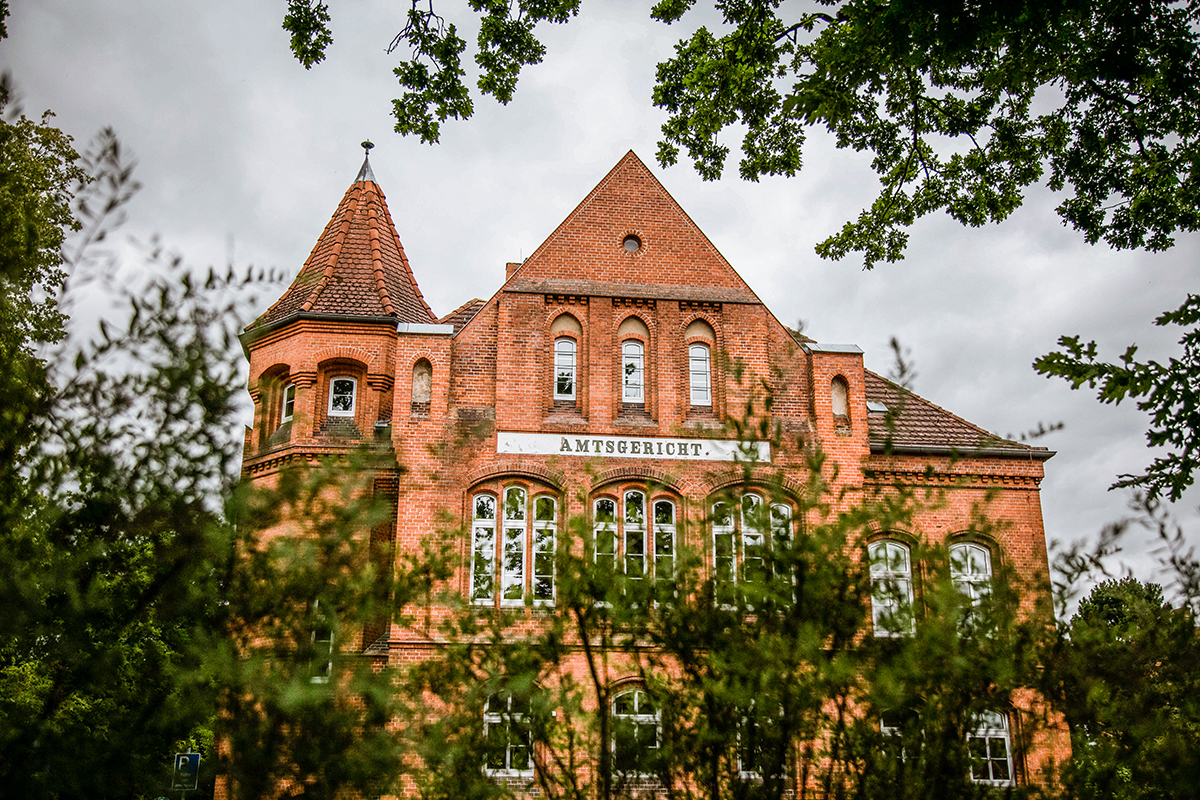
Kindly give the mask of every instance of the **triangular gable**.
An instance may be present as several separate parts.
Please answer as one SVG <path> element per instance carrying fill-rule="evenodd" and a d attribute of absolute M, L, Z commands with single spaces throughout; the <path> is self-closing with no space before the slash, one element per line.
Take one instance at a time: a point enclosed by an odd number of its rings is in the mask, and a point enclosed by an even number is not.
<path fill-rule="evenodd" d="M 421 294 L 395 229 L 383 194 L 365 162 L 359 178 L 350 186 L 292 285 L 256 324 L 266 324 L 302 313 L 395 318 L 398 322 L 431 323 L 438 321 Z"/>
<path fill-rule="evenodd" d="M 625 285 L 631 287 L 635 296 L 652 296 L 667 287 L 666 294 L 690 295 L 699 286 L 716 301 L 760 303 L 750 288 L 631 149 L 514 274 L 504 288 L 511 291 L 558 291 L 577 286 L 579 294 L 600 294 L 596 287 Z M 641 239 L 641 249 L 631 254 L 622 244 L 629 234 Z"/>

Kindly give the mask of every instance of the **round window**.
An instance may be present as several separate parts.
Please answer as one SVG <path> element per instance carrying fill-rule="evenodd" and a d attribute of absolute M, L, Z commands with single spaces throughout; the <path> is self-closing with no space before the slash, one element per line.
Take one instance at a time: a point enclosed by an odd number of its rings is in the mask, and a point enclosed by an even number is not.
<path fill-rule="evenodd" d="M 631 234 L 624 237 L 623 246 L 626 251 L 630 253 L 635 253 L 641 248 L 642 242 L 638 236 Z"/>

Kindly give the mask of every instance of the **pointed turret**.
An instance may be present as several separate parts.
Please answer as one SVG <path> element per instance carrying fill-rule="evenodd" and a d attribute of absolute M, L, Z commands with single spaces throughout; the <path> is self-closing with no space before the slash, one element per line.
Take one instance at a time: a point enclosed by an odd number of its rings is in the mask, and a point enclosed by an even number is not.
<path fill-rule="evenodd" d="M 374 317 L 391 317 L 406 323 L 434 323 L 438 321 L 420 292 L 389 212 L 385 198 L 370 167 L 369 154 L 299 273 L 285 294 L 256 322 L 256 326 L 275 323 L 302 315 L 328 315 Z M 369 153 L 369 141 L 362 144 Z"/>

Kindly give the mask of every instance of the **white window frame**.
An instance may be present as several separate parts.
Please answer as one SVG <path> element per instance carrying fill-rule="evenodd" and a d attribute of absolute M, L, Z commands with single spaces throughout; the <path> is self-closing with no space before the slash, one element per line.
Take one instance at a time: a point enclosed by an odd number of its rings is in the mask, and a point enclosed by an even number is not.
<path fill-rule="evenodd" d="M 327 415 L 333 417 L 355 417 L 357 402 L 357 378 L 347 375 L 336 375 L 329 378 L 328 392 Z M 335 385 L 340 381 L 349 381 L 351 385 L 349 409 L 335 409 L 335 400 L 341 395 L 335 394 Z"/>
<path fill-rule="evenodd" d="M 677 506 L 675 502 L 666 498 L 659 498 L 652 501 L 654 544 L 654 579 L 660 586 L 673 583 L 675 562 L 678 543 Z M 669 511 L 669 515 L 660 515 L 660 509 Z"/>
<path fill-rule="evenodd" d="M 575 400 L 577 396 L 577 343 L 573 337 L 567 336 L 559 336 L 554 341 L 554 352 L 553 399 L 558 400 Z M 564 392 L 560 390 L 560 382 L 565 378 L 569 381 L 569 390 Z"/>
<path fill-rule="evenodd" d="M 950 560 L 952 581 L 960 593 L 969 600 L 972 606 L 977 606 L 990 594 L 992 574 L 991 551 L 980 544 L 969 542 L 960 542 L 950 546 Z"/>
<path fill-rule="evenodd" d="M 647 575 L 647 541 L 648 537 L 647 516 L 647 502 L 646 493 L 639 489 L 625 489 L 622 493 L 622 535 L 621 539 L 623 571 L 630 580 L 644 580 Z"/>
<path fill-rule="evenodd" d="M 690 405 L 698 407 L 712 407 L 711 374 L 711 359 L 709 346 L 702 343 L 692 343 L 688 350 Z"/>
<path fill-rule="evenodd" d="M 531 563 L 532 585 L 532 597 L 535 605 L 552 606 L 556 598 L 556 540 L 558 505 L 557 500 L 553 495 L 541 494 L 534 497 L 533 543 Z M 549 513 L 544 513 L 547 502 L 549 506 Z"/>
<path fill-rule="evenodd" d="M 623 724 L 632 725 L 634 730 L 634 744 L 640 746 L 640 732 L 644 729 L 653 728 L 654 738 L 650 748 L 655 750 L 659 749 L 662 735 L 661 724 L 661 713 L 650 701 L 648 693 L 642 688 L 632 688 L 615 695 L 611 702 L 611 720 L 612 724 L 611 743 L 611 751 L 613 758 L 613 773 L 630 777 L 649 777 L 653 774 L 638 771 L 624 772 L 618 767 L 618 727 Z M 633 694 L 633 713 L 621 713 L 617 711 L 617 702 Z M 642 713 L 643 702 L 651 709 L 653 713 Z M 641 761 L 643 757 L 640 753 L 637 760 Z"/>
<path fill-rule="evenodd" d="M 281 415 L 280 424 L 284 424 L 293 420 L 297 386 L 294 382 L 285 386 L 282 394 Z"/>
<path fill-rule="evenodd" d="M 505 735 L 504 754 L 504 767 L 496 767 L 487 763 L 485 754 L 484 773 L 490 776 L 503 777 L 533 776 L 534 770 L 532 737 L 528 728 L 529 715 L 513 709 L 513 697 L 509 695 L 491 695 L 485 701 L 483 713 L 484 741 L 487 742 L 492 728 L 500 728 Z M 526 752 L 526 767 L 522 769 L 513 767 L 513 752 L 522 746 L 514 740 L 524 734 L 524 748 Z M 496 709 L 493 704 L 503 702 L 503 710 Z M 518 729 L 515 737 L 513 730 L 523 725 L 523 729 Z"/>
<path fill-rule="evenodd" d="M 496 495 L 489 492 L 476 494 L 472 498 L 473 519 L 472 536 L 472 555 L 470 579 L 470 596 L 472 604 L 489 606 L 494 604 L 496 591 L 496 536 L 498 509 L 500 502 Z"/>
<path fill-rule="evenodd" d="M 731 510 L 722 518 L 717 506 L 730 506 L 729 500 L 718 500 L 712 504 L 712 562 L 714 582 L 720 585 L 724 580 L 733 588 L 748 581 L 747 563 L 757 561 L 762 570 L 762 578 L 766 578 L 766 549 L 772 547 L 774 537 L 790 537 L 792 526 L 792 510 L 786 503 L 774 503 L 768 507 L 763 496 L 755 492 L 745 492 L 737 498 L 738 511 L 736 517 Z M 747 556 L 751 548 L 759 548 L 759 556 Z M 723 518 L 728 521 L 722 524 L 717 523 Z M 727 559 L 728 565 L 721 563 Z"/>
<path fill-rule="evenodd" d="M 973 783 L 997 786 L 1010 786 L 1014 784 L 1014 778 L 1011 739 L 1007 715 L 999 712 L 983 712 L 978 716 L 976 728 L 967 734 L 968 750 L 970 751 L 973 741 L 982 741 L 985 755 L 986 775 L 976 775 L 976 759 L 974 754 L 969 752 L 970 776 Z M 1008 777 L 996 778 L 993 767 L 1002 760 Z M 992 746 L 1000 741 L 1004 749 L 1004 758 L 993 757 Z"/>
<path fill-rule="evenodd" d="M 912 616 L 913 602 L 911 550 L 907 545 L 894 539 L 881 539 L 868 546 L 869 570 L 872 587 L 871 599 L 873 635 L 880 638 L 895 638 L 911 635 L 915 621 Z M 889 628 L 889 616 L 891 625 L 895 626 L 898 619 L 902 623 L 905 614 L 908 618 L 908 624 Z"/>
<path fill-rule="evenodd" d="M 621 343 L 621 359 L 622 369 L 621 382 L 623 403 L 638 404 L 645 404 L 645 345 L 638 339 L 627 339 Z"/>
<path fill-rule="evenodd" d="M 528 492 L 523 486 L 504 486 L 502 498 L 503 535 L 500 570 L 500 605 L 505 606 L 519 606 L 524 605 L 526 591 L 528 511 Z"/>

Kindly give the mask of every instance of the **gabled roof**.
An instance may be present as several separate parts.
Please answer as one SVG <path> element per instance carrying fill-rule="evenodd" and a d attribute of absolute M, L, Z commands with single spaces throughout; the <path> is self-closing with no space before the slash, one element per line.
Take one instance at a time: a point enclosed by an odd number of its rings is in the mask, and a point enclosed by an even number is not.
<path fill-rule="evenodd" d="M 296 278 L 281 298 L 256 322 L 255 326 L 274 323 L 301 314 L 376 317 L 393 317 L 399 322 L 418 323 L 436 323 L 437 319 L 421 294 L 396 231 L 382 191 L 376 182 L 368 160 L 364 160 L 355 182 L 350 186 Z"/>
<path fill-rule="evenodd" d="M 631 297 L 663 297 L 718 302 L 761 303 L 755 294 L 637 156 L 630 150 L 510 278 L 503 288 L 509 291 Z M 627 250 L 623 241 L 632 234 L 642 243 L 635 253 Z"/>
<path fill-rule="evenodd" d="M 1041 460 L 1049 459 L 1055 453 L 1043 447 L 1034 447 L 997 436 L 959 417 L 929 401 L 868 370 L 864 373 L 867 403 L 886 405 L 887 413 L 868 413 L 868 431 L 872 452 L 890 451 L 900 453 L 940 453 L 954 451 L 964 456 L 973 455 L 1015 456 Z"/>
<path fill-rule="evenodd" d="M 438 320 L 440 324 L 451 324 L 454 328 L 454 333 L 456 333 L 476 314 L 486 305 L 486 301 L 476 298 L 468 301 L 458 308 Z"/>

